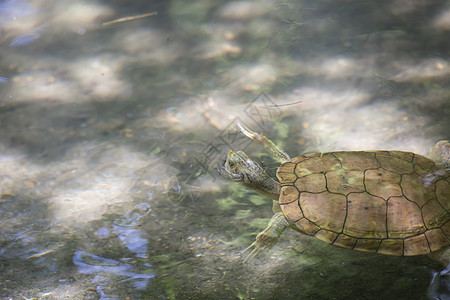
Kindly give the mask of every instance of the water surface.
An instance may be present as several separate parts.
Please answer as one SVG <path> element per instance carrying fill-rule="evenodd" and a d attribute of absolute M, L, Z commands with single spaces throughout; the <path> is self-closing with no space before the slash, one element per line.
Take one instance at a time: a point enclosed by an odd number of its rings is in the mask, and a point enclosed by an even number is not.
<path fill-rule="evenodd" d="M 339 249 L 287 230 L 272 251 L 263 253 L 245 265 L 241 253 L 271 218 L 271 200 L 221 178 L 216 170 L 229 148 L 244 149 L 274 174 L 278 165 L 260 148 L 239 135 L 235 125 L 238 121 L 272 138 L 292 156 L 308 153 L 341 150 L 393 149 L 411 151 L 425 155 L 436 141 L 450 138 L 449 59 L 450 6 L 444 1 L 215 1 L 209 0 L 187 1 L 46 1 L 4 0 L 0 2 L 0 291 L 1 299 L 301 299 L 425 299 L 432 274 L 443 269 L 427 257 L 391 257 Z M 118 22 L 107 22 L 154 12 L 151 16 Z"/>

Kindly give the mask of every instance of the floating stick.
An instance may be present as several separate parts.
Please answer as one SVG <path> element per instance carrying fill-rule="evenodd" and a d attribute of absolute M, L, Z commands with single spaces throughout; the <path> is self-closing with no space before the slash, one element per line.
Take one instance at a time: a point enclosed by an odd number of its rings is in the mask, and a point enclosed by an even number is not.
<path fill-rule="evenodd" d="M 134 16 L 120 18 L 118 19 L 102 23 L 103 26 L 109 25 L 122 22 L 134 20 L 151 16 L 157 15 L 157 12 L 152 12 L 148 13 Z"/>

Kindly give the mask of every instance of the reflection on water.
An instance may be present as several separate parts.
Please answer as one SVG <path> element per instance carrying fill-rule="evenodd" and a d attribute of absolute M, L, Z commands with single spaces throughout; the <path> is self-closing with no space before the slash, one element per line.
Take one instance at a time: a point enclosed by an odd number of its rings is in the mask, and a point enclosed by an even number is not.
<path fill-rule="evenodd" d="M 265 252 L 249 264 L 242 264 L 241 252 L 266 225 L 271 215 L 271 200 L 223 180 L 216 169 L 229 149 L 245 150 L 273 174 L 279 165 L 237 132 L 237 122 L 264 133 L 293 156 L 305 153 L 343 150 L 394 149 L 426 154 L 430 145 L 448 137 L 450 77 L 448 4 L 440 1 L 252 1 L 181 0 L 159 1 L 55 1 L 0 0 L 0 239 L 0 299 L 42 298 L 69 299 L 324 299 L 426 299 L 432 272 L 440 267 L 426 257 L 400 257 L 378 256 L 330 247 L 293 232 L 286 232 L 271 252 Z M 114 24 L 108 21 L 157 12 L 144 18 Z M 441 288 L 430 293 L 444 297 Z M 437 279 L 445 283 L 446 275 Z"/>
<path fill-rule="evenodd" d="M 29 15 L 36 13 L 37 13 L 38 9 L 31 3 L 27 1 L 15 0 L 8 0 L 0 2 L 0 15 L 4 18 L 11 20 L 16 20 L 17 16 L 18 17 Z"/>
<path fill-rule="evenodd" d="M 95 274 L 94 282 L 100 284 L 98 290 L 102 298 L 104 298 L 105 294 L 102 286 L 111 284 L 111 281 L 131 281 L 134 288 L 141 290 L 145 289 L 149 283 L 149 279 L 153 278 L 154 274 L 133 273 L 133 266 L 124 262 L 120 262 L 116 260 L 109 259 L 88 253 L 84 251 L 79 250 L 75 252 L 73 259 L 74 264 L 78 267 L 79 272 L 89 274 Z M 112 275 L 123 278 L 111 278 Z M 146 266 L 151 270 L 151 264 Z M 106 297 L 111 299 L 111 294 Z"/>
<path fill-rule="evenodd" d="M 440 272 L 435 272 L 431 281 L 429 290 L 428 295 L 431 299 L 438 299 L 445 300 L 450 299 L 450 266 L 447 266 L 447 268 Z"/>
<path fill-rule="evenodd" d="M 34 34 L 32 35 L 24 36 L 17 38 L 14 40 L 10 42 L 9 46 L 13 46 L 12 47 L 25 45 L 31 43 L 40 37 L 39 34 Z"/>
<path fill-rule="evenodd" d="M 123 243 L 130 251 L 135 253 L 136 257 L 145 258 L 147 257 L 147 240 L 143 238 L 141 233 L 138 229 L 139 224 L 141 219 L 149 214 L 151 210 L 149 203 L 140 203 L 131 211 L 127 212 L 122 218 L 114 221 L 113 229 Z M 148 198 L 151 200 L 151 197 Z"/>
<path fill-rule="evenodd" d="M 137 257 L 146 258 L 147 256 L 147 240 L 144 238 L 142 238 L 142 234 L 138 230 L 116 226 L 114 226 L 114 231 L 118 234 L 119 238 L 129 250 L 135 253 Z"/>

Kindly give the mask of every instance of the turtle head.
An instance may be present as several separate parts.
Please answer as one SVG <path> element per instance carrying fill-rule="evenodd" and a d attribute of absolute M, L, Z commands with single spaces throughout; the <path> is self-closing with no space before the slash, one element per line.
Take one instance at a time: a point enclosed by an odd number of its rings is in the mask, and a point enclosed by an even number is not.
<path fill-rule="evenodd" d="M 269 196 L 274 199 L 279 199 L 280 184 L 269 176 L 266 173 L 261 166 L 250 158 L 242 151 L 233 152 L 235 151 L 230 150 L 219 171 L 219 173 L 226 178 L 252 188 L 261 193 Z"/>
<path fill-rule="evenodd" d="M 238 182 L 251 187 L 253 186 L 255 181 L 254 177 L 258 177 L 260 173 L 265 173 L 258 163 L 249 158 L 243 151 L 239 151 L 235 152 L 233 150 L 229 150 L 226 158 L 223 163 L 222 168 L 218 171 L 226 178 Z"/>

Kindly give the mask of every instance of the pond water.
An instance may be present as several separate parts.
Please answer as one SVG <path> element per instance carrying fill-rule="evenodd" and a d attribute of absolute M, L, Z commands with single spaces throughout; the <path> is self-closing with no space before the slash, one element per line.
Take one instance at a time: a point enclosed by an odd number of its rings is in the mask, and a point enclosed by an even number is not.
<path fill-rule="evenodd" d="M 271 219 L 271 200 L 222 178 L 216 170 L 229 149 L 244 149 L 273 175 L 278 165 L 263 149 L 240 134 L 235 124 L 241 123 L 269 137 L 292 156 L 313 152 L 344 150 L 393 149 L 425 154 L 436 141 L 450 138 L 450 64 L 449 57 L 450 7 L 447 1 L 392 0 L 388 1 L 287 1 L 269 0 L 219 1 L 215 0 L 111 1 L 0 0 L 0 299 L 421 299 L 450 297 L 441 289 L 427 294 L 434 273 L 444 269 L 426 256 L 408 257 L 383 256 L 337 248 L 287 229 L 276 246 L 244 264 L 242 252 Z"/>

